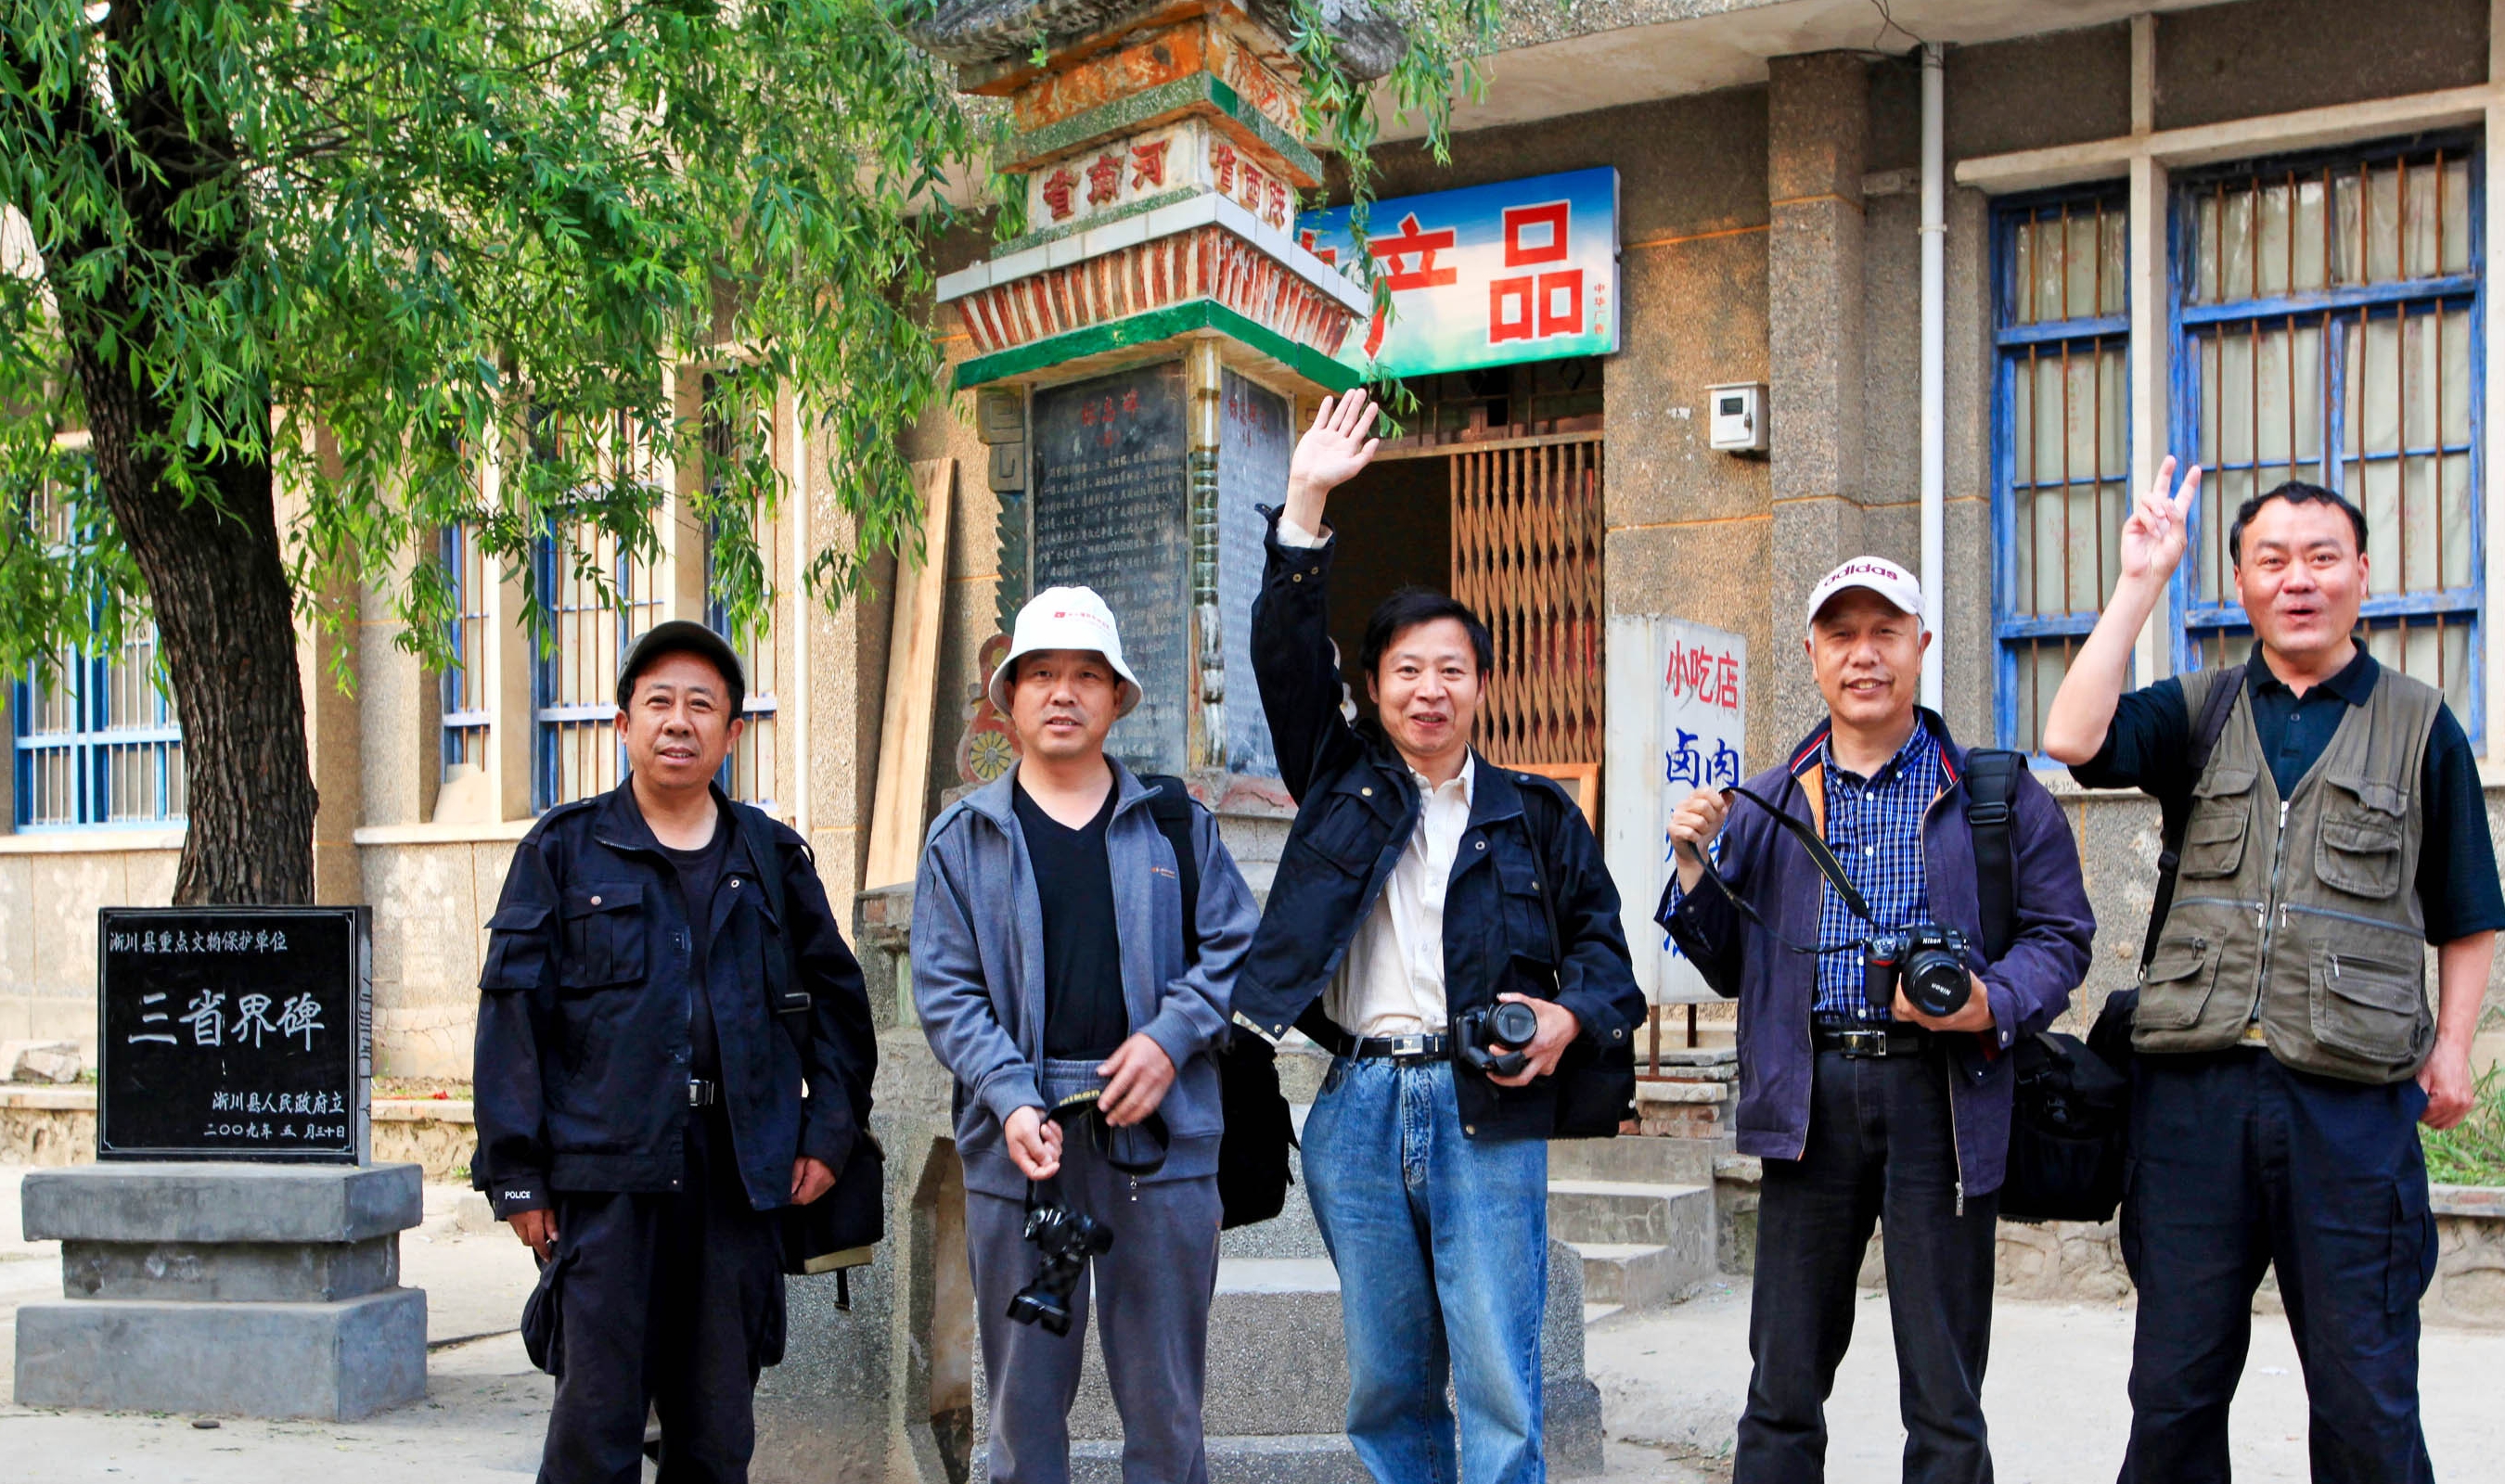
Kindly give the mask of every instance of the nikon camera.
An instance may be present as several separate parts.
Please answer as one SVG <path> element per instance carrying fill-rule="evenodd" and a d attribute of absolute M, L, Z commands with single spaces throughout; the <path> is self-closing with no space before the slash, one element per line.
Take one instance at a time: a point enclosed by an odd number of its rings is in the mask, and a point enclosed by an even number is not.
<path fill-rule="evenodd" d="M 1943 1018 L 1961 1011 L 1972 994 L 1967 961 L 1969 941 L 1958 930 L 1931 923 L 1922 923 L 1875 933 L 1864 941 L 1865 1002 L 1884 1015 L 1891 1010 L 1899 987 L 1914 1007 L 1927 1015 Z"/>

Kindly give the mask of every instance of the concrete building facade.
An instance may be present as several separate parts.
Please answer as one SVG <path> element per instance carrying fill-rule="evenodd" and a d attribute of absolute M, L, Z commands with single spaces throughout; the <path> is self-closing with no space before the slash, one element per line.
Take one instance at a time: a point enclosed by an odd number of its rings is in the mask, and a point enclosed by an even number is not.
<path fill-rule="evenodd" d="M 2505 100 L 2505 26 L 2492 0 L 2274 0 L 2143 12 L 2102 0 L 1627 0 L 1520 7 L 1440 165 L 1412 140 L 1380 152 L 1385 197 L 1608 165 L 1618 174 L 1620 349 L 1598 362 L 1432 379 L 1419 432 L 1342 502 L 1353 563 L 1394 551 L 1349 581 L 1361 591 L 1449 571 L 1454 460 L 1571 437 L 1596 444 L 1600 583 L 1605 616 L 1663 615 L 1745 636 L 1754 661 L 1745 706 L 1745 764 L 1762 768 L 1818 714 L 1798 638 L 1802 597 L 1819 572 L 1860 550 L 1920 566 L 1922 41 L 1945 47 L 1943 709 L 1960 740 L 2022 746 L 2112 580 L 2114 535 L 2131 497 L 2169 452 L 2223 466 L 2220 499 L 2291 475 L 2344 487 L 2371 515 L 2376 652 L 2447 690 L 2485 760 L 2505 648 L 2486 643 L 2487 594 L 2505 574 L 2485 532 L 2505 415 L 2485 373 L 2484 257 L 2505 196 L 2484 141 Z M 342 634 L 306 632 L 302 655 L 317 785 L 320 895 L 374 904 L 377 1072 L 465 1078 L 482 932 L 512 846 L 542 808 L 615 778 L 596 710 L 620 641 L 661 617 L 706 617 L 704 535 L 674 506 L 661 561 L 631 574 L 627 612 L 579 603 L 559 617 L 559 657 L 537 656 L 519 621 L 520 575 L 468 570 L 461 673 L 430 673 L 400 649 L 376 594 L 324 595 L 365 616 Z M 13 756 L 0 847 L 0 1036 L 93 1040 L 94 909 L 166 900 L 180 842 L 179 725 L 135 698 L 146 647 L 83 663 L 70 688 L 9 687 Z M 864 886 L 890 678 L 892 564 L 880 564 L 876 595 L 829 612 L 797 591 L 807 556 L 851 532 L 792 405 L 767 419 L 793 491 L 766 534 L 782 593 L 754 659 L 752 727 L 734 785 L 802 830 L 838 902 Z M 924 818 L 957 785 L 985 645 L 1024 587 L 1016 474 L 998 479 L 970 391 L 934 408 L 906 437 L 927 480 L 953 482 Z M 2103 933 L 2085 1005 L 2128 981 L 2154 869 L 2155 811 L 2137 799 L 2077 796 L 2072 808 Z M 2139 647 L 2142 679 L 2240 649 L 2213 543 Z M 1762 382 L 1772 422 L 1762 456 L 1710 449 L 1706 388 Z M 1232 809 L 1251 856 L 1278 830 L 1279 801 L 1246 797 Z M 937 245 L 942 273 L 981 259 L 992 243 L 971 226 Z M 938 320 L 952 361 L 976 354 L 953 307 Z M 358 680 L 351 694 L 329 679 L 335 644 Z"/>

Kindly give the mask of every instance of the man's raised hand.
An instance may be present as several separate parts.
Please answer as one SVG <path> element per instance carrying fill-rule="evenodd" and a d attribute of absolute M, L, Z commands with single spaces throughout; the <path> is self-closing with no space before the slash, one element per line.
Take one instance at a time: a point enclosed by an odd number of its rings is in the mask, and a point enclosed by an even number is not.
<path fill-rule="evenodd" d="M 2204 470 L 2194 465 L 2172 496 L 2168 495 L 2177 462 L 2170 456 L 2163 462 L 2151 487 L 2140 495 L 2121 533 L 2122 578 L 2161 582 L 2170 578 L 2186 550 L 2189 516 L 2197 500 Z"/>
<path fill-rule="evenodd" d="M 1374 434 L 1381 413 L 1361 388 L 1323 401 L 1315 421 L 1299 442 L 1292 458 L 1284 515 L 1301 529 L 1321 535 L 1326 494 L 1364 468 L 1379 448 L 1380 438 Z"/>

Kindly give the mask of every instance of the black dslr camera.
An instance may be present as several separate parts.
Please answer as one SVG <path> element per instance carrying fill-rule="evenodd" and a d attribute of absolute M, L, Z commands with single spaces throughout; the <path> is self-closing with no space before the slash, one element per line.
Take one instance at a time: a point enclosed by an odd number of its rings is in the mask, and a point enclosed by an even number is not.
<path fill-rule="evenodd" d="M 1114 1242 L 1111 1230 L 1088 1216 L 1055 1204 L 1030 1209 L 1024 1235 L 1041 1250 L 1043 1264 L 1035 1278 L 1012 1298 L 1007 1317 L 1017 1323 L 1039 1325 L 1054 1336 L 1067 1335 L 1072 1322 L 1070 1299 L 1091 1258 L 1108 1253 Z"/>
<path fill-rule="evenodd" d="M 1964 1008 L 1972 992 L 1966 955 L 1971 944 L 1956 929 L 1925 922 L 1896 929 L 1877 932 L 1864 940 L 1865 1001 L 1876 1011 L 1889 1012 L 1899 987 L 1914 1007 L 1931 1017 L 1946 1018 Z"/>
<path fill-rule="evenodd" d="M 1538 1035 L 1537 1018 L 1531 1005 L 1518 1001 L 1503 1001 L 1490 1007 L 1465 1013 L 1455 1023 L 1455 1042 L 1458 1056 L 1465 1064 L 1491 1076 L 1507 1077 L 1519 1075 L 1528 1063 L 1526 1049 Z"/>

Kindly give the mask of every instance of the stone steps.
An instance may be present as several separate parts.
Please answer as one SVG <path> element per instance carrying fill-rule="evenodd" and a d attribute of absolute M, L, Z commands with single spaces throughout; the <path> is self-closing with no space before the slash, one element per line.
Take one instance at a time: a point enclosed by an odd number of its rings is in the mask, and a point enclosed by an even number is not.
<path fill-rule="evenodd" d="M 1715 1215 L 1711 1186 L 1626 1181 L 1555 1179 L 1550 1182 L 1549 1218 L 1552 1237 L 1568 1243 L 1580 1258 L 1586 1300 L 1641 1308 L 1673 1301 L 1713 1276 Z"/>

